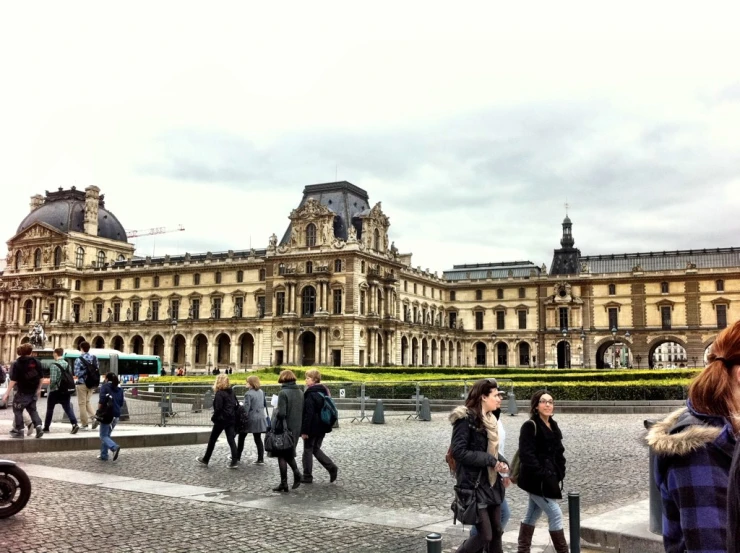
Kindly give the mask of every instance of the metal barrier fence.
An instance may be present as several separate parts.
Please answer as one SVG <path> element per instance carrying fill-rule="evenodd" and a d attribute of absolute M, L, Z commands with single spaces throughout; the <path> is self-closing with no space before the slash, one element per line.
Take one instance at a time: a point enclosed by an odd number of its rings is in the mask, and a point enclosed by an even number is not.
<path fill-rule="evenodd" d="M 359 382 L 322 382 L 330 391 L 339 411 L 340 421 L 361 422 L 371 419 L 378 400 L 382 400 L 385 417 L 421 418 L 426 399 L 436 410 L 452 409 L 456 405 L 460 405 L 477 379 L 461 380 L 430 380 L 410 382 L 387 381 Z M 132 424 L 147 425 L 208 426 L 211 422 L 213 396 L 212 385 L 207 383 L 153 383 L 123 384 L 126 403 L 121 422 Z M 509 379 L 497 379 L 501 390 L 507 391 L 511 398 L 515 392 L 518 400 L 527 399 L 534 390 L 549 388 L 545 383 L 528 382 L 515 384 Z M 685 398 L 685 387 L 677 386 L 667 394 L 665 386 L 658 397 L 647 387 L 634 389 L 631 397 L 617 399 L 646 400 Z M 588 387 L 579 394 L 579 401 L 594 401 L 615 400 L 613 387 Z M 265 384 L 260 388 L 265 392 L 269 413 L 273 410 L 271 399 L 279 393 L 281 386 L 277 384 Z M 242 400 L 247 389 L 245 385 L 235 385 L 234 390 L 238 399 Z M 516 407 L 513 401 L 504 401 L 501 408 L 505 412 Z M 63 420 L 61 410 L 55 410 L 55 421 Z M 73 396 L 72 403 L 77 413 L 76 400 Z M 97 397 L 91 401 L 96 409 Z"/>

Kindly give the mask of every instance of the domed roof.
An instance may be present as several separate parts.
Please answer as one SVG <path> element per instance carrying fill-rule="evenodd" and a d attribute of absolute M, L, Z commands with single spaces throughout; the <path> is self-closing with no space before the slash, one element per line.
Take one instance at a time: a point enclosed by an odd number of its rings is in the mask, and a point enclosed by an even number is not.
<path fill-rule="evenodd" d="M 54 192 L 47 192 L 45 202 L 25 217 L 18 227 L 17 234 L 37 223 L 44 223 L 65 233 L 72 231 L 77 232 L 84 232 L 84 222 L 85 192 L 73 190 Z M 123 242 L 127 242 L 126 231 L 114 214 L 104 208 L 103 196 L 101 195 L 98 210 L 98 230 L 97 234 L 99 237 Z"/>

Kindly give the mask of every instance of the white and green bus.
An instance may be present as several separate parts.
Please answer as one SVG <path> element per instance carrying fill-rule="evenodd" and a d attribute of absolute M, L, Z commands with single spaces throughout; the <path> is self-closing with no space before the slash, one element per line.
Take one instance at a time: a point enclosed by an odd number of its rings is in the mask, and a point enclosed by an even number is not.
<path fill-rule="evenodd" d="M 118 375 L 121 383 L 137 382 L 140 377 L 159 376 L 162 368 L 160 356 L 131 354 L 112 349 L 92 349 L 88 352 L 98 358 L 101 377 L 110 372 Z M 71 367 L 82 352 L 78 350 L 65 350 L 64 357 Z"/>

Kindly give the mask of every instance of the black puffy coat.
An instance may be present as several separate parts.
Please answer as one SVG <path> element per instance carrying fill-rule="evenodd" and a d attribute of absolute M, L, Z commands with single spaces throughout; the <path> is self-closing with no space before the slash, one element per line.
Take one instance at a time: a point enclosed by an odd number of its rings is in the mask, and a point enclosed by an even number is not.
<path fill-rule="evenodd" d="M 230 387 L 226 389 L 217 391 L 214 397 L 214 412 L 211 420 L 213 423 L 222 425 L 226 427 L 235 425 L 236 421 L 236 412 L 237 400 L 232 388 Z"/>
<path fill-rule="evenodd" d="M 556 421 L 550 417 L 550 429 L 538 415 L 523 424 L 520 431 L 519 442 L 520 474 L 517 484 L 523 490 L 535 495 L 553 499 L 562 499 L 561 484 L 565 477 L 566 471 L 566 462 L 562 440 L 562 434 Z"/>
<path fill-rule="evenodd" d="M 450 415 L 449 419 L 453 426 L 451 445 L 452 455 L 456 462 L 456 475 L 457 485 L 462 488 L 469 489 L 475 488 L 476 482 L 480 481 L 478 501 L 483 503 L 495 505 L 502 503 L 505 493 L 501 477 L 497 475 L 496 482 L 490 487 L 488 476 L 488 467 L 493 467 L 500 461 L 509 464 L 500 453 L 497 458 L 488 453 L 488 437 L 485 427 L 473 415 L 469 414 L 465 407 L 457 407 Z"/>
<path fill-rule="evenodd" d="M 330 396 L 329 390 L 322 384 L 318 383 L 306 388 L 304 395 L 302 419 L 301 433 L 310 437 L 314 437 L 331 432 L 332 428 L 321 421 L 321 411 L 324 405 L 324 399 L 320 394 Z"/>

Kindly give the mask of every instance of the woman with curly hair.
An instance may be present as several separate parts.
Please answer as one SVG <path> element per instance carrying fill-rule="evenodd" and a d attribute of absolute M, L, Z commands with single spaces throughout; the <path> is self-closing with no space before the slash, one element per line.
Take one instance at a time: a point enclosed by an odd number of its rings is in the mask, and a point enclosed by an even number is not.
<path fill-rule="evenodd" d="M 217 440 L 224 431 L 231 451 L 231 461 L 229 468 L 234 469 L 238 467 L 238 458 L 235 437 L 236 409 L 238 403 L 232 388 L 227 374 L 218 374 L 213 389 L 215 393 L 213 406 L 214 412 L 211 418 L 213 426 L 205 455 L 196 459 L 201 464 L 207 467 Z"/>
<path fill-rule="evenodd" d="M 728 524 L 728 486 L 733 453 L 737 443 L 736 434 L 740 429 L 740 320 L 720 333 L 712 345 L 707 366 L 690 384 L 686 406 L 652 427 L 648 435 L 648 443 L 656 454 L 655 478 L 661 493 L 663 506 L 663 540 L 666 553 L 698 553 L 727 551 Z M 729 494 L 738 494 L 737 490 L 731 490 Z"/>

